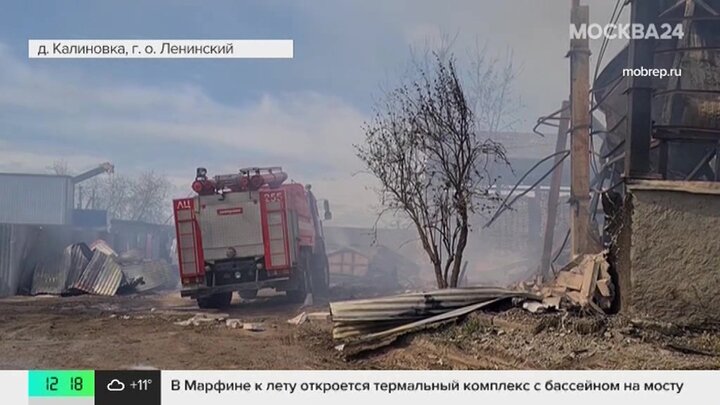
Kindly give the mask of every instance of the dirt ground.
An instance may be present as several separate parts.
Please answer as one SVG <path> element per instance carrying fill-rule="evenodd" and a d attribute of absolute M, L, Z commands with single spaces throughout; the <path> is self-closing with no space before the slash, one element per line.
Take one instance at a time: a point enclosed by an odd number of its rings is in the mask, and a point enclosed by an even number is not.
<path fill-rule="evenodd" d="M 665 325 L 637 324 L 621 317 L 581 317 L 569 314 L 531 314 L 518 308 L 498 313 L 475 313 L 460 324 L 427 334 L 419 334 L 404 339 L 391 350 L 385 349 L 379 359 L 387 368 L 420 369 L 720 369 L 720 334 L 679 330 Z"/>
<path fill-rule="evenodd" d="M 16 297 L 0 300 L 0 369 L 119 369 L 146 368 L 175 369 L 563 369 L 677 369 L 720 368 L 720 335 L 634 325 L 622 318 L 582 318 L 566 314 L 530 314 L 518 309 L 495 313 L 476 313 L 463 322 L 401 338 L 392 345 L 375 351 L 348 356 L 334 349 L 336 343 L 331 338 L 331 322 L 315 319 L 298 326 L 286 322 L 302 311 L 298 305 L 287 302 L 283 296 L 263 298 L 249 302 L 236 302 L 228 311 L 199 311 L 192 301 L 180 298 L 177 293 L 144 295 L 109 297 L 86 296 L 70 297 Z M 212 314 L 262 326 L 262 332 L 229 328 L 224 321 L 203 322 L 197 325 L 177 325 L 199 313 Z M 308 311 L 326 311 L 328 306 L 316 306 Z"/>

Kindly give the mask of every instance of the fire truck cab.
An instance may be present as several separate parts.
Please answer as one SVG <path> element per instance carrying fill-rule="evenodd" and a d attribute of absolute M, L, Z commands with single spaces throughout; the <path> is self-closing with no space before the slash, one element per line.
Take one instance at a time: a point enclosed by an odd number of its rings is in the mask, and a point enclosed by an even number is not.
<path fill-rule="evenodd" d="M 293 301 L 303 301 L 309 293 L 322 296 L 328 291 L 329 273 L 322 228 L 316 200 L 309 186 L 296 183 L 284 184 L 288 176 L 280 167 L 240 169 L 238 173 L 208 177 L 206 168 L 198 168 L 192 188 L 196 195 L 190 198 L 176 199 L 173 203 L 177 240 L 178 261 L 182 285 L 181 296 L 196 299 L 200 308 L 223 308 L 230 304 L 233 292 L 237 291 L 242 298 L 254 298 L 259 289 L 270 288 L 285 292 Z M 330 219 L 329 205 L 325 203 L 325 219 Z"/>

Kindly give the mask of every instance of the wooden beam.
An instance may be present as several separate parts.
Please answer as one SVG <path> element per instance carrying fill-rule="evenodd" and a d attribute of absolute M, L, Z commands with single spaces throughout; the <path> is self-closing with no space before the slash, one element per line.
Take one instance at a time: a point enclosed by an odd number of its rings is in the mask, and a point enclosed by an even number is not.
<path fill-rule="evenodd" d="M 555 282 L 556 285 L 578 291 L 582 290 L 584 281 L 584 277 L 583 275 L 565 271 L 558 273 L 557 278 Z"/>
<path fill-rule="evenodd" d="M 550 189 L 548 194 L 547 219 L 545 224 L 542 256 L 541 263 L 541 275 L 544 281 L 551 279 L 551 264 L 553 251 L 554 233 L 556 225 L 560 191 L 563 171 L 563 158 L 560 153 L 555 156 L 554 164 L 557 165 L 551 177 Z M 558 123 L 558 129 L 555 152 L 558 153 L 566 149 L 567 145 L 567 134 L 569 126 L 570 108 L 569 101 L 563 101 L 561 105 L 560 119 Z"/>
<path fill-rule="evenodd" d="M 595 260 L 584 268 L 582 287 L 581 291 L 581 295 L 584 299 L 588 301 L 592 301 L 593 296 L 596 286 L 597 277 L 600 269 L 600 263 Z"/>
<path fill-rule="evenodd" d="M 587 36 L 585 38 L 571 39 L 570 59 L 571 115 L 571 196 L 572 207 L 571 222 L 571 248 L 573 256 L 590 253 L 591 245 L 589 241 L 590 217 L 589 207 L 590 203 L 589 168 L 590 151 L 589 144 L 591 119 L 589 94 L 590 86 L 589 59 L 590 55 L 589 40 Z M 572 0 L 571 23 L 578 27 L 584 24 L 589 24 L 589 6 L 580 6 L 578 1 Z"/>

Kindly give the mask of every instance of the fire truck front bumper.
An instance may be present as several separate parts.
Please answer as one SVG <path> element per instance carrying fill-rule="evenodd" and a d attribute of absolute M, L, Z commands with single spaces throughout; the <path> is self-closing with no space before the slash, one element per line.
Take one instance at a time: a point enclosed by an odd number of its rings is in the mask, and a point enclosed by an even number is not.
<path fill-rule="evenodd" d="M 210 287 L 201 285 L 183 288 L 181 291 L 181 297 L 189 297 L 195 299 L 199 297 L 207 296 L 220 293 L 239 291 L 259 290 L 265 288 L 273 288 L 277 290 L 283 291 L 291 289 L 294 287 L 292 281 L 289 277 L 283 277 L 259 281 L 238 283 L 236 284 L 228 284 Z"/>

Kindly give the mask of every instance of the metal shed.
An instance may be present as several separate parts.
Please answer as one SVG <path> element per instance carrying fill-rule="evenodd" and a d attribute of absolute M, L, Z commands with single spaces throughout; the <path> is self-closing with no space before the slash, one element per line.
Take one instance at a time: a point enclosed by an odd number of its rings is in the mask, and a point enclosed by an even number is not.
<path fill-rule="evenodd" d="M 68 176 L 8 173 L 0 173 L 0 223 L 11 224 L 42 225 L 66 225 L 71 223 L 74 200 L 74 187 L 72 177 Z"/>

